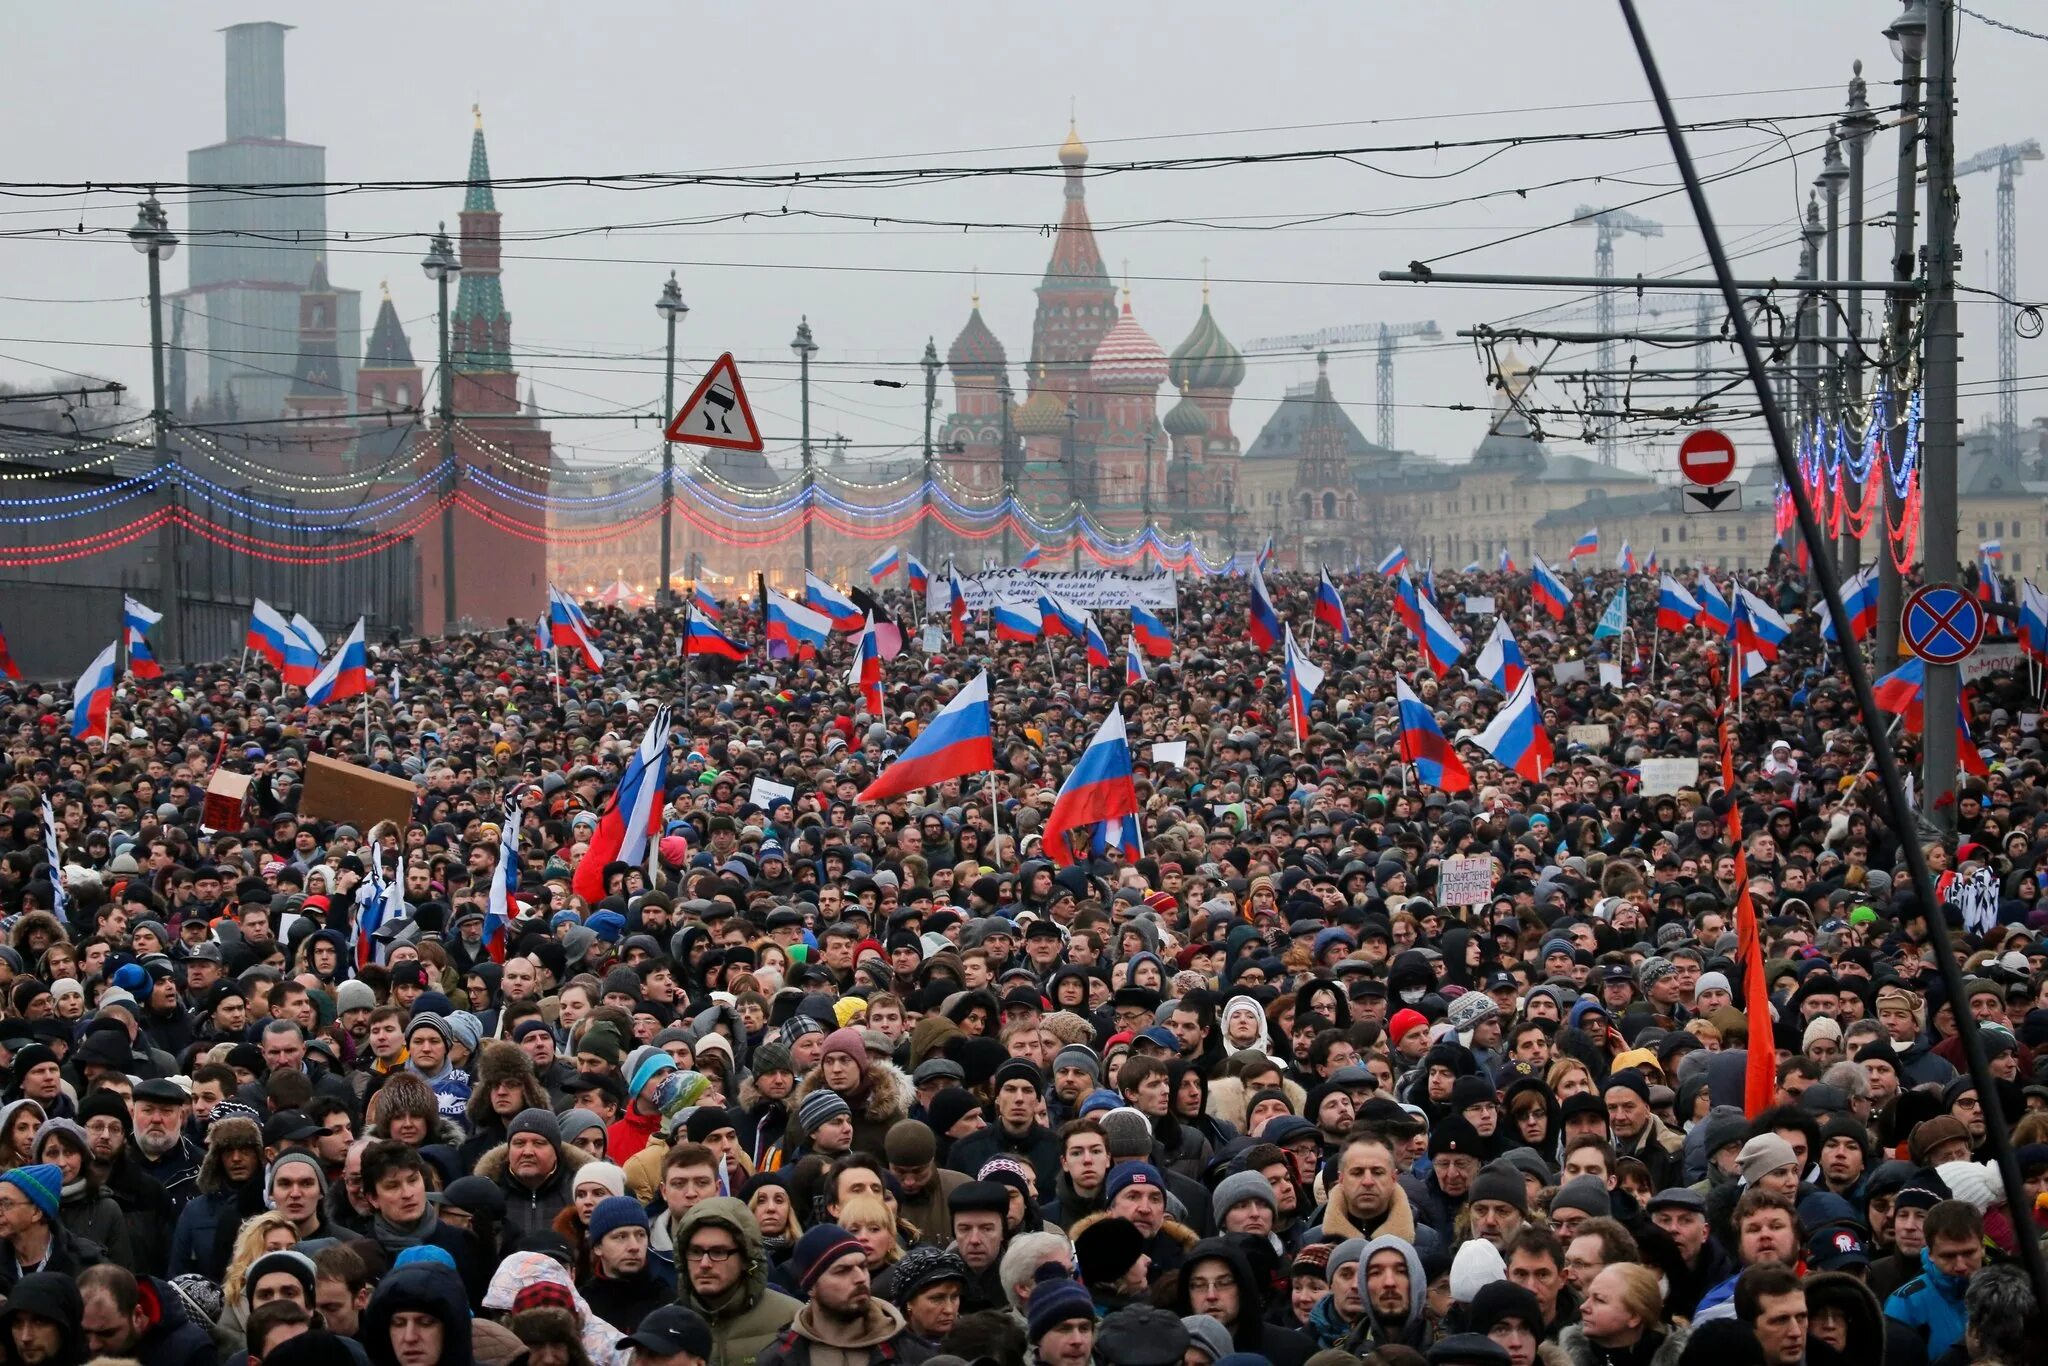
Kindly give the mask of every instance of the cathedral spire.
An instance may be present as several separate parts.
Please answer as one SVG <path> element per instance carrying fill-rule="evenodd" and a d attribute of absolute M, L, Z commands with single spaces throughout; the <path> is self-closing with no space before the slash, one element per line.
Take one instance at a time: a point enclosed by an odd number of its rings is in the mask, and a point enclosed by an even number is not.
<path fill-rule="evenodd" d="M 490 171 L 481 113 L 480 104 L 473 104 L 474 127 L 467 178 L 468 188 L 463 206 L 464 212 L 496 212 L 493 190 L 490 183 Z"/>
<path fill-rule="evenodd" d="M 472 106 L 475 118 L 468 172 L 468 187 L 460 217 L 461 273 L 451 329 L 451 344 L 458 372 L 502 373 L 511 371 L 509 313 L 505 309 L 500 278 L 500 218 L 491 189 L 488 157 L 479 106 Z M 516 408 L 516 395 L 507 391 L 507 400 Z"/>

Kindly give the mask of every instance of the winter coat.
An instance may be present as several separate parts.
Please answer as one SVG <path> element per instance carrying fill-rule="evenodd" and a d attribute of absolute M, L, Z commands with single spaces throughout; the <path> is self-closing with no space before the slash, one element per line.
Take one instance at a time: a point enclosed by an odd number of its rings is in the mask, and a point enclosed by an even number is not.
<path fill-rule="evenodd" d="M 132 1267 L 138 1265 L 130 1239 L 128 1224 L 119 1205 L 95 1183 L 81 1182 L 75 1192 L 67 1188 L 60 1205 L 60 1220 L 75 1239 L 98 1245 L 113 1263 Z"/>
<path fill-rule="evenodd" d="M 1059 1175 L 1060 1147 L 1058 1136 L 1046 1126 L 1035 1123 L 1022 1135 L 1013 1135 L 999 1122 L 987 1126 L 957 1141 L 945 1158 L 945 1166 L 974 1178 L 986 1162 L 999 1155 L 1013 1156 L 1030 1164 L 1036 1173 L 1036 1189 L 1051 1190 Z"/>
<path fill-rule="evenodd" d="M 1248 1112 L 1252 1093 L 1239 1078 L 1226 1076 L 1212 1080 L 1208 1086 L 1207 1113 L 1232 1126 L 1241 1134 L 1248 1133 Z M 1281 1088 L 1287 1096 L 1292 1114 L 1302 1114 L 1307 1094 L 1294 1080 L 1283 1079 Z"/>
<path fill-rule="evenodd" d="M 669 1268 L 651 1257 L 640 1273 L 626 1278 L 590 1277 L 578 1282 L 578 1288 L 597 1315 L 626 1335 L 635 1331 L 647 1313 L 674 1300 L 676 1287 Z"/>
<path fill-rule="evenodd" d="M 841 1342 L 828 1343 L 816 1318 L 816 1302 L 805 1303 L 789 1327 L 758 1359 L 757 1366 L 812 1366 L 814 1344 L 821 1349 L 826 1361 L 854 1361 L 865 1348 L 870 1366 L 888 1362 L 891 1366 L 915 1366 L 934 1354 L 908 1328 L 901 1312 L 885 1300 L 873 1297 L 861 1326 Z"/>
<path fill-rule="evenodd" d="M 1265 1291 L 1242 1249 L 1230 1238 L 1203 1239 L 1188 1249 L 1179 1279 L 1174 1312 L 1184 1318 L 1194 1313 L 1187 1274 L 1199 1260 L 1219 1260 L 1229 1267 L 1238 1287 L 1239 1307 L 1235 1323 L 1230 1326 L 1235 1352 L 1263 1356 L 1276 1366 L 1302 1366 L 1316 1349 L 1306 1334 L 1264 1321 Z"/>
<path fill-rule="evenodd" d="M 572 1203 L 575 1173 L 586 1164 L 598 1160 L 579 1146 L 556 1144 L 557 1163 L 553 1174 L 538 1188 L 531 1187 L 509 1173 L 509 1146 L 494 1147 L 477 1162 L 475 1174 L 496 1183 L 506 1198 L 506 1211 L 501 1230 L 501 1245 L 508 1250 L 534 1234 L 548 1232 L 556 1215 Z"/>
<path fill-rule="evenodd" d="M 853 1107 L 852 1150 L 886 1161 L 884 1142 L 888 1129 L 895 1123 L 907 1117 L 915 1100 L 915 1089 L 908 1076 L 891 1063 L 868 1060 L 866 1066 L 866 1092 Z M 791 1114 L 798 1110 L 806 1097 L 825 1088 L 822 1068 L 814 1069 L 790 1097 L 788 1104 Z M 1051 1177 L 1041 1174 L 1041 1185 L 1048 1185 Z"/>
<path fill-rule="evenodd" d="M 1929 1250 L 1923 1248 L 1921 1254 L 1921 1274 L 1904 1284 L 1884 1302 L 1884 1315 L 1918 1331 L 1925 1338 L 1930 1359 L 1937 1359 L 1952 1346 L 1962 1341 L 1968 1323 L 1964 1299 L 1968 1281 L 1940 1271 L 1933 1262 Z"/>
<path fill-rule="evenodd" d="M 443 1266 L 423 1262 L 399 1268 L 382 1277 L 361 1317 L 360 1334 L 374 1366 L 398 1366 L 390 1341 L 391 1319 L 401 1312 L 422 1312 L 438 1320 L 444 1328 L 440 1366 L 473 1366 L 470 1311 L 459 1278 Z"/>
<path fill-rule="evenodd" d="M 918 1229 L 917 1243 L 944 1248 L 951 1240 L 950 1194 L 971 1179 L 962 1173 L 943 1167 L 936 1167 L 924 1189 L 916 1195 L 899 1197 L 898 1210 L 900 1219 Z"/>
<path fill-rule="evenodd" d="M 132 1356 L 143 1366 L 215 1366 L 217 1355 L 211 1332 L 187 1314 L 181 1296 L 165 1281 L 152 1276 L 137 1277 L 139 1302 L 151 1326 L 143 1333 Z"/>
<path fill-rule="evenodd" d="M 1583 1328 L 1575 1322 L 1560 1334 L 1558 1344 L 1571 1366 L 1597 1366 L 1597 1354 L 1595 1348 L 1585 1337 Z M 1674 1325 L 1664 1334 L 1663 1339 L 1656 1347 L 1651 1358 L 1651 1366 L 1677 1366 L 1691 1331 L 1688 1325 Z"/>
<path fill-rule="evenodd" d="M 1373 1256 L 1382 1251 L 1393 1250 L 1402 1254 L 1407 1263 L 1410 1289 L 1410 1305 L 1406 1317 L 1398 1324 L 1383 1323 L 1374 1311 L 1369 1298 L 1365 1300 L 1363 1313 L 1343 1349 L 1364 1357 L 1377 1345 L 1403 1344 L 1425 1353 L 1431 1343 L 1432 1329 L 1426 1309 L 1428 1281 L 1416 1248 L 1406 1239 L 1389 1234 L 1369 1239 L 1359 1259 L 1361 1281 Z"/>
<path fill-rule="evenodd" d="M 702 1300 L 689 1282 L 686 1271 L 679 1273 L 676 1302 L 700 1314 L 711 1327 L 714 1348 L 707 1366 L 756 1366 L 756 1362 L 789 1327 L 800 1307 L 799 1301 L 768 1286 L 769 1265 L 756 1222 L 737 1199 L 716 1196 L 699 1202 L 681 1217 L 677 1241 L 684 1246 L 694 1228 L 707 1223 L 723 1227 L 739 1241 L 746 1264 L 738 1283 L 728 1295 L 717 1301 Z"/>
<path fill-rule="evenodd" d="M 79 1272 L 107 1260 L 98 1245 L 80 1242 L 60 1223 L 52 1227 L 52 1235 L 45 1261 L 37 1270 L 58 1274 L 75 1279 Z M 0 1295 L 5 1295 L 22 1276 L 10 1247 L 0 1242 Z"/>
<path fill-rule="evenodd" d="M 1200 1240 L 1195 1230 L 1169 1218 L 1163 1225 L 1160 1232 L 1147 1240 L 1142 1251 L 1151 1258 L 1151 1267 L 1154 1274 L 1180 1269 L 1184 1265 L 1188 1253 Z M 1095 1224 L 1111 1217 L 1106 1210 L 1088 1216 L 1075 1223 L 1067 1230 L 1069 1241 L 1078 1241 L 1082 1233 Z"/>

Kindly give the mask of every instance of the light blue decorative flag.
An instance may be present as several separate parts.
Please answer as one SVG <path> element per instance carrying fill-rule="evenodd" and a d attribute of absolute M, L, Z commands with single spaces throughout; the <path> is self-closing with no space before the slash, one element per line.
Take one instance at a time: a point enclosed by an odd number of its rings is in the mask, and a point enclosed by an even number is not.
<path fill-rule="evenodd" d="M 1620 588 L 1604 612 L 1593 632 L 1594 640 L 1621 636 L 1627 621 L 1627 589 Z"/>

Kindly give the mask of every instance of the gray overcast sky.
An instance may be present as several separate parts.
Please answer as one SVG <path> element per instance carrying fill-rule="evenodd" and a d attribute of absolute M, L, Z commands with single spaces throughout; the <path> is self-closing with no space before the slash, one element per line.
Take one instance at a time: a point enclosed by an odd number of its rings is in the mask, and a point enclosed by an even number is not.
<path fill-rule="evenodd" d="M 7 180 L 184 179 L 186 150 L 221 137 L 222 25 L 264 18 L 297 24 L 287 43 L 290 136 L 326 145 L 331 179 L 459 178 L 466 166 L 472 100 L 481 100 L 495 175 L 840 165 L 1047 162 L 1065 133 L 1070 98 L 1098 163 L 1120 157 L 1259 152 L 1619 128 L 1656 122 L 1616 6 L 1601 0 L 1441 0 L 1434 5 L 1037 2 L 1029 7 L 460 3 L 251 7 L 194 0 L 172 5 L 30 6 L 10 21 Z M 973 272 L 1021 389 L 1036 284 L 1051 245 L 1038 230 L 979 231 L 760 220 L 507 244 L 504 284 L 519 367 L 549 410 L 591 413 L 658 401 L 661 331 L 652 303 L 672 266 L 690 303 L 681 386 L 718 350 L 734 350 L 772 443 L 786 447 L 798 429 L 790 334 L 807 312 L 821 347 L 813 387 L 815 431 L 842 431 L 869 455 L 919 436 L 921 392 L 865 387 L 936 337 L 942 354 L 966 316 Z M 1096 178 L 1088 188 L 1095 223 L 1187 215 L 1242 222 L 1423 204 L 1578 175 L 1616 178 L 1383 219 L 1268 232 L 1164 227 L 1101 234 L 1112 272 L 1127 260 L 1138 319 L 1170 350 L 1197 315 L 1205 257 L 1218 321 L 1235 342 L 1357 321 L 1439 320 L 1445 331 L 1561 300 L 1558 294 L 1379 285 L 1375 272 L 1676 186 L 1661 137 L 1512 150 L 1467 173 L 1474 151 L 1237 168 Z M 1888 0 L 1731 1 L 1712 7 L 1648 0 L 1645 20 L 1687 118 L 1820 114 L 1840 107 L 1852 59 L 1864 59 L 1874 105 L 1891 101 L 1896 68 L 1880 32 L 1897 8 Z M 143 265 L 123 240 L 0 240 L 0 378 L 19 381 L 74 367 L 148 389 Z M 785 207 L 958 220 L 1057 221 L 1058 178 L 1007 177 L 877 190 L 500 191 L 507 234 Z M 1820 161 L 1816 134 L 1795 137 L 1796 166 L 1773 131 L 1747 128 L 1696 140 L 1708 169 L 1771 162 L 1711 188 L 1723 232 L 1736 246 L 1774 244 L 1743 268 L 1788 277 L 1797 265 L 1792 230 Z M 1962 20 L 1960 153 L 2048 129 L 2047 46 Z M 365 291 L 365 327 L 386 278 L 422 360 L 432 352 L 431 288 L 416 268 L 422 242 L 331 248 L 334 281 Z M 1486 405 L 1479 360 L 1450 343 L 1400 361 L 1397 403 Z M 329 226 L 348 231 L 426 230 L 457 213 L 460 190 L 333 199 Z M 1590 274 L 1592 231 L 1575 226 L 1462 257 L 1452 269 Z M 1670 226 L 1664 238 L 1620 243 L 1621 273 L 1695 265 L 1700 245 L 1679 192 L 1635 210 Z M 1482 434 L 1480 415 L 1403 406 L 1396 421 L 1400 444 L 1459 459 Z M 1962 413 L 1972 424 L 1992 409 L 1994 308 L 1966 301 Z M 578 459 L 619 460 L 658 439 L 650 428 L 556 418 L 549 423 Z M 41 210 L 15 200 L 0 228 L 132 222 L 133 198 L 100 195 Z M 1963 280 L 1991 285 L 1993 181 L 1963 182 Z M 1254 358 L 1233 419 L 1247 443 L 1306 359 Z M 2048 165 L 2020 181 L 2021 291 L 2043 278 Z M 1333 385 L 1371 434 L 1373 362 L 1356 354 L 1332 362 Z M 1886 130 L 1870 148 L 1872 212 L 1889 211 L 1896 135 Z M 2021 342 L 2020 375 L 2048 372 L 2048 341 Z M 1871 232 L 1867 274 L 1885 273 L 1889 233 Z M 1982 0 L 1987 13 L 2024 22 L 2035 6 Z M 168 267 L 167 288 L 185 284 L 182 256 Z M 2023 419 L 2048 405 L 2023 393 Z"/>

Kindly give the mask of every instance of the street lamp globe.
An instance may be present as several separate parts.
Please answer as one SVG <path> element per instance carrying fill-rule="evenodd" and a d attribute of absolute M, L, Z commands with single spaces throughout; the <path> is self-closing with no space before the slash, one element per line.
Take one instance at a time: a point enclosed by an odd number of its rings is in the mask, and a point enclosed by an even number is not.
<path fill-rule="evenodd" d="M 655 306 L 659 315 L 668 320 L 679 322 L 687 315 L 689 308 L 682 298 L 675 273 L 672 271 Z"/>
<path fill-rule="evenodd" d="M 134 249 L 140 254 L 151 255 L 160 260 L 169 260 L 174 254 L 179 240 L 169 231 L 166 215 L 159 201 L 152 195 L 138 205 L 138 217 L 128 234 Z"/>
<path fill-rule="evenodd" d="M 424 275 L 432 281 L 444 281 L 460 273 L 461 267 L 446 233 L 444 221 L 431 241 L 428 253 L 420 263 Z"/>
<path fill-rule="evenodd" d="M 815 353 L 817 349 L 806 315 L 800 322 L 794 338 L 790 345 L 792 352 L 800 357 Z"/>
<path fill-rule="evenodd" d="M 1904 9 L 1883 32 L 1890 43 L 1893 54 L 1896 60 L 1918 62 L 1922 58 L 1928 21 L 1924 0 L 1905 0 Z"/>

